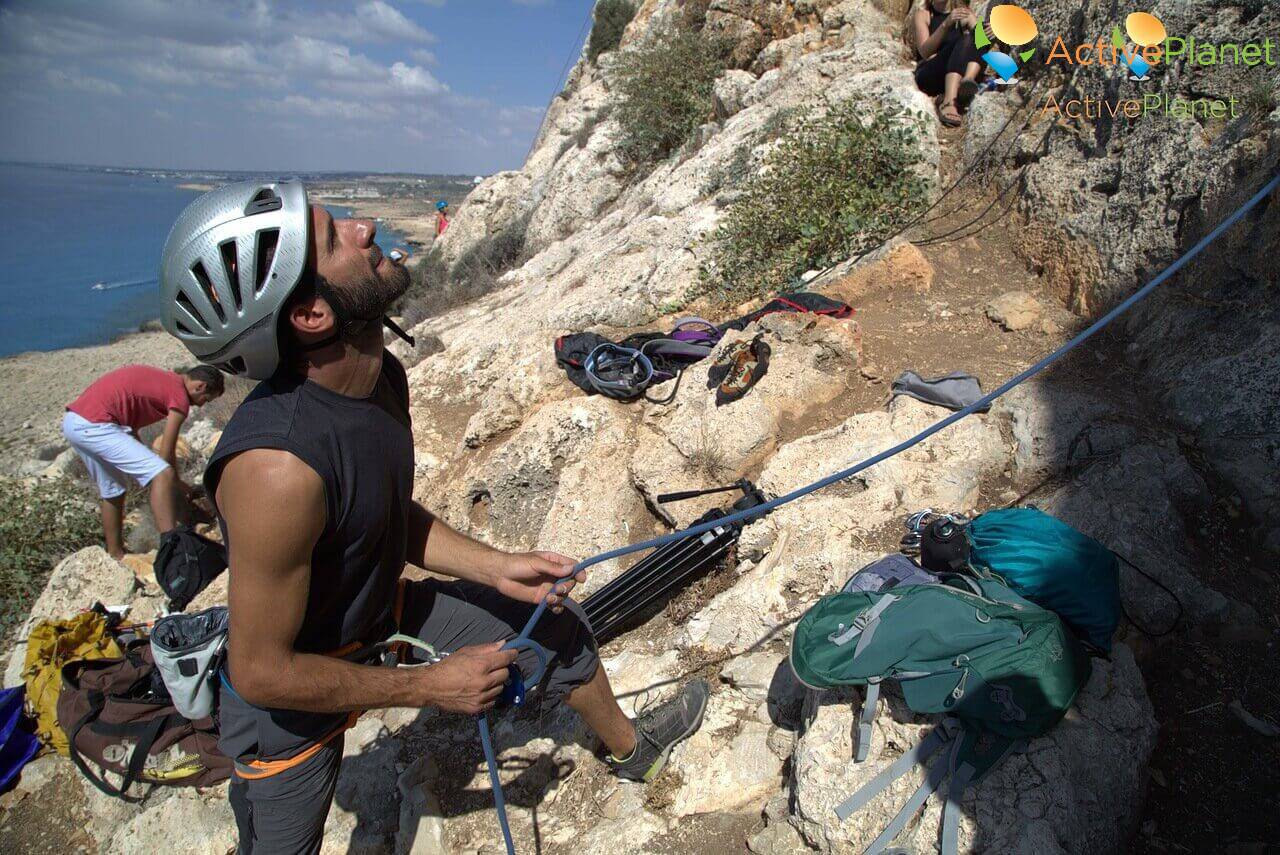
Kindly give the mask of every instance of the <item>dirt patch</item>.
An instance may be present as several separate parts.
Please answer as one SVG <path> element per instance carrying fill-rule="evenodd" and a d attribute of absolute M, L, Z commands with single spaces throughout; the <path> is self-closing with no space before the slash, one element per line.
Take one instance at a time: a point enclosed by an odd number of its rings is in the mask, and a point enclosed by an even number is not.
<path fill-rule="evenodd" d="M 85 830 L 90 818 L 78 771 L 68 762 L 60 762 L 52 769 L 50 782 L 36 794 L 26 793 L 19 789 L 0 796 L 0 836 L 4 851 L 10 855 L 38 855 L 93 851 L 94 843 Z"/>

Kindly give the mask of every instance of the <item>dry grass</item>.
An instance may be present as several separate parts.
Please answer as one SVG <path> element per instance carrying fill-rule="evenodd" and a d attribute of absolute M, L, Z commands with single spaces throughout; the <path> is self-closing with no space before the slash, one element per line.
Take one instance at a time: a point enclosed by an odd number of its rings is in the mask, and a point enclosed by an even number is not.
<path fill-rule="evenodd" d="M 687 472 L 704 476 L 714 481 L 723 479 L 732 473 L 727 456 L 718 438 L 708 431 L 705 423 L 699 426 L 696 436 L 694 448 L 686 455 L 685 468 Z"/>

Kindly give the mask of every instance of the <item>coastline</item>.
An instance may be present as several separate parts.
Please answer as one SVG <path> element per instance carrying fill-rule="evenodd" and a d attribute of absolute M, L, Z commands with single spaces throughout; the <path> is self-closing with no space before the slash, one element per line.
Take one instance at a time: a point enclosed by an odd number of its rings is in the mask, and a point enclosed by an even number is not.
<path fill-rule="evenodd" d="M 192 365 L 195 361 L 178 341 L 159 328 L 156 319 L 142 322 L 136 331 L 126 332 L 105 343 L 49 350 L 32 350 L 0 357 L 0 475 L 15 475 L 23 465 L 45 453 L 48 447 L 65 445 L 60 430 L 61 415 L 67 404 L 100 375 L 128 364 L 142 363 L 170 369 Z M 355 216 L 375 218 L 404 235 L 411 255 L 408 264 L 414 265 L 424 257 L 434 239 L 434 209 L 431 200 L 397 197 L 354 199 L 316 195 L 317 201 L 350 209 Z M 183 189 L 198 189 L 196 185 L 181 185 Z"/>

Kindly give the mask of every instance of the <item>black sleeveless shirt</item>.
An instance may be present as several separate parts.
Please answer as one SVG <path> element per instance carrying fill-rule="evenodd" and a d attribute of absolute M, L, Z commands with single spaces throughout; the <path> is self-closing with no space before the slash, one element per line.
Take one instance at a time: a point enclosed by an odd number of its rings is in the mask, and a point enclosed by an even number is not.
<path fill-rule="evenodd" d="M 396 585 L 404 567 L 414 471 L 414 452 L 409 411 L 408 383 L 403 366 L 391 354 L 385 354 L 380 376 L 370 397 L 359 399 L 344 396 L 295 376 L 282 374 L 260 384 L 237 409 L 224 432 L 204 474 L 207 493 L 214 498 L 225 462 L 241 452 L 265 447 L 290 452 L 317 473 L 324 484 L 327 519 L 314 550 L 306 613 L 294 646 L 299 652 L 328 653 L 354 643 L 365 644 L 382 640 L 394 631 L 392 614 Z M 223 750 L 231 757 L 285 757 L 332 728 L 346 716 L 256 709 L 223 687 L 221 720 Z"/>

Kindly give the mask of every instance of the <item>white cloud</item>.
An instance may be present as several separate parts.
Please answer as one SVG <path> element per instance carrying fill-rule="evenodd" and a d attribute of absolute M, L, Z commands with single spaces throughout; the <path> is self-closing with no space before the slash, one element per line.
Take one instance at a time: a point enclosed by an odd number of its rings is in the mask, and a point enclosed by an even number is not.
<path fill-rule="evenodd" d="M 447 91 L 447 87 L 442 84 L 428 71 L 418 66 L 409 66 L 402 62 L 395 62 L 390 69 L 391 81 L 394 87 L 410 95 L 429 95 L 440 94 Z"/>
<path fill-rule="evenodd" d="M 404 0 L 177 0 L 0 0 L 0 99 L 10 106 L 6 124 L 34 130 L 0 133 L 0 156 L 219 168 L 410 168 L 422 171 L 491 169 L 512 166 L 541 120 L 541 107 L 501 107 L 492 100 L 452 91 L 431 47 L 436 38 L 411 16 L 429 16 Z M 443 6 L 445 0 L 419 0 L 429 6 Z M 81 152 L 92 138 L 92 156 Z M 68 97 L 74 91 L 99 98 Z"/>
<path fill-rule="evenodd" d="M 421 65 L 434 66 L 438 64 L 438 59 L 435 53 L 429 49 L 419 48 L 414 48 L 409 51 L 409 57 Z"/>
<path fill-rule="evenodd" d="M 50 84 L 56 88 L 75 90 L 97 95 L 121 96 L 124 92 L 119 85 L 113 82 L 75 72 L 55 69 L 51 69 L 46 72 L 46 78 Z"/>

